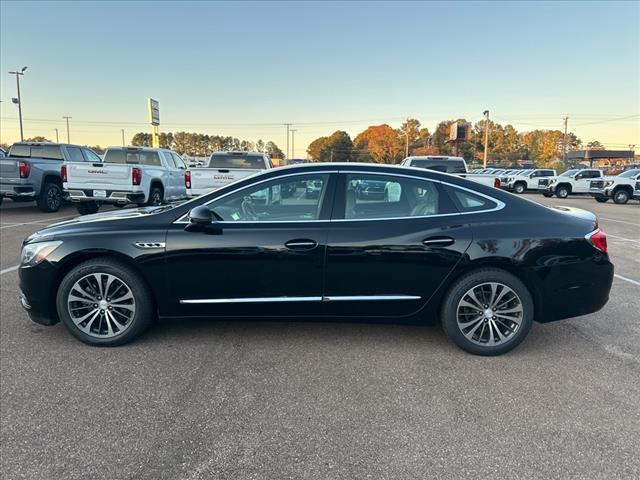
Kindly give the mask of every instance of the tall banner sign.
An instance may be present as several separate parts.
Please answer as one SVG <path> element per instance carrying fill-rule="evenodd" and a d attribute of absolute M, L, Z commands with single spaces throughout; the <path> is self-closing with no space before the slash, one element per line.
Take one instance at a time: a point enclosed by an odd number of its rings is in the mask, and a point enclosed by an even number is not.
<path fill-rule="evenodd" d="M 159 127 L 160 123 L 159 108 L 159 102 L 151 98 L 148 98 L 148 113 L 149 121 L 151 125 L 152 129 L 152 146 L 155 148 L 159 148 Z"/>

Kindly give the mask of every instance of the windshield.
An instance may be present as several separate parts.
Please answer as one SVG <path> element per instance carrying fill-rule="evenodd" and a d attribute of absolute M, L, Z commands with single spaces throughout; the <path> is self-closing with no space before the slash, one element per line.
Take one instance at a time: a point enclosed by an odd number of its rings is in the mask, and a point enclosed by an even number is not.
<path fill-rule="evenodd" d="M 578 171 L 579 173 L 579 169 L 571 169 L 573 170 L 569 170 L 560 175 L 562 177 L 567 177 L 575 175 Z"/>
<path fill-rule="evenodd" d="M 517 175 L 526 175 L 532 172 L 534 170 L 530 169 L 526 169 L 528 170 L 524 170 L 517 173 Z"/>
<path fill-rule="evenodd" d="M 634 177 L 640 173 L 640 169 L 632 169 L 634 170 L 629 170 L 618 175 L 618 177 L 626 178 L 630 178 Z"/>
<path fill-rule="evenodd" d="M 232 154 L 223 153 L 221 154 L 212 154 L 209 166 L 211 168 L 238 169 L 265 169 L 265 161 L 263 156 L 259 155 L 254 155 Z"/>

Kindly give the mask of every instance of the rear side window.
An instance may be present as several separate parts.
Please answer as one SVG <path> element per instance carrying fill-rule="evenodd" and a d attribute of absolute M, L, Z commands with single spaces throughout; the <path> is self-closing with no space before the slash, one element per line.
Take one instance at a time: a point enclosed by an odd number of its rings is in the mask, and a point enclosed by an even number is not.
<path fill-rule="evenodd" d="M 67 147 L 67 152 L 69 156 L 71 162 L 84 162 L 85 160 L 82 154 L 82 152 L 80 148 L 74 147 Z"/>
<path fill-rule="evenodd" d="M 459 188 L 446 186 L 446 189 L 459 212 L 463 213 L 489 210 L 497 207 L 497 203 L 485 197 L 467 190 L 464 190 Z"/>
<path fill-rule="evenodd" d="M 460 160 L 441 160 L 415 159 L 411 161 L 410 166 L 432 170 L 447 173 L 466 173 L 466 168 L 464 162 Z"/>
<path fill-rule="evenodd" d="M 171 152 L 174 162 L 177 168 L 181 168 L 186 169 L 186 166 L 184 162 L 181 158 L 181 157 L 176 154 L 172 152 Z"/>
<path fill-rule="evenodd" d="M 83 149 L 83 152 L 85 157 L 87 161 L 95 163 L 100 163 L 103 161 L 102 160 L 96 153 L 91 150 L 87 149 Z"/>
<path fill-rule="evenodd" d="M 223 154 L 213 154 L 211 157 L 209 168 L 232 169 L 264 169 L 266 164 L 264 157 L 255 155 L 245 155 Z"/>

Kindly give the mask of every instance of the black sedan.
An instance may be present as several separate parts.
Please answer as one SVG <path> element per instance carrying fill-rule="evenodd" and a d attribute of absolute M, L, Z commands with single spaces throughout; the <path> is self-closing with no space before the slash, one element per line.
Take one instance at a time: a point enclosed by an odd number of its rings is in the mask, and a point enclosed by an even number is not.
<path fill-rule="evenodd" d="M 86 216 L 41 230 L 24 240 L 20 273 L 21 302 L 33 321 L 50 326 L 61 320 L 74 336 L 89 344 L 111 346 L 127 343 L 142 332 L 155 317 L 254 317 L 271 318 L 300 317 L 432 322 L 440 321 L 449 337 L 464 350 L 480 355 L 497 355 L 511 350 L 525 338 L 533 321 L 548 322 L 598 311 L 608 300 L 614 269 L 608 258 L 606 237 L 590 212 L 568 208 L 552 209 L 499 190 L 450 175 L 421 169 L 363 164 L 316 164 L 273 169 L 179 205 L 143 208 Z M 379 183 L 390 193 L 375 200 L 356 195 L 357 185 Z M 311 185 L 320 192 L 316 197 L 282 195 L 290 186 Z"/>

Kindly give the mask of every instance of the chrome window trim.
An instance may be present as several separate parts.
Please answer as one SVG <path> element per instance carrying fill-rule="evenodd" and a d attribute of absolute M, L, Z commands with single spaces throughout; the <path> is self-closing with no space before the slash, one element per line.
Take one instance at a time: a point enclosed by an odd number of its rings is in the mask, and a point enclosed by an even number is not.
<path fill-rule="evenodd" d="M 294 302 L 322 302 L 345 301 L 392 301 L 419 300 L 423 297 L 412 295 L 366 295 L 344 296 L 330 296 L 294 297 L 257 297 L 235 298 L 194 299 L 180 299 L 179 304 L 226 304 L 249 303 L 271 303 Z"/>
<path fill-rule="evenodd" d="M 442 214 L 398 217 L 383 217 L 352 219 L 327 219 L 305 220 L 292 220 L 284 221 L 280 220 L 268 221 L 221 221 L 216 223 L 221 225 L 230 224 L 254 224 L 258 226 L 264 224 L 310 223 L 354 222 L 355 221 L 381 221 L 428 218 L 465 215 L 494 212 L 503 209 L 507 204 L 486 194 L 461 186 L 440 180 L 430 179 L 418 176 L 399 173 L 379 172 L 352 170 L 326 170 L 314 174 L 355 174 L 395 176 L 436 183 L 463 190 L 487 199 L 496 204 L 495 208 L 465 212 L 459 212 Z M 281 176 L 274 178 L 269 178 L 253 184 L 245 186 L 239 190 L 233 190 L 221 196 L 202 204 L 202 206 L 207 206 L 211 203 L 234 193 L 259 184 L 279 178 L 284 178 L 294 176 L 309 175 L 309 172 L 300 172 Z M 176 224 L 188 224 L 188 212 L 172 223 Z"/>

